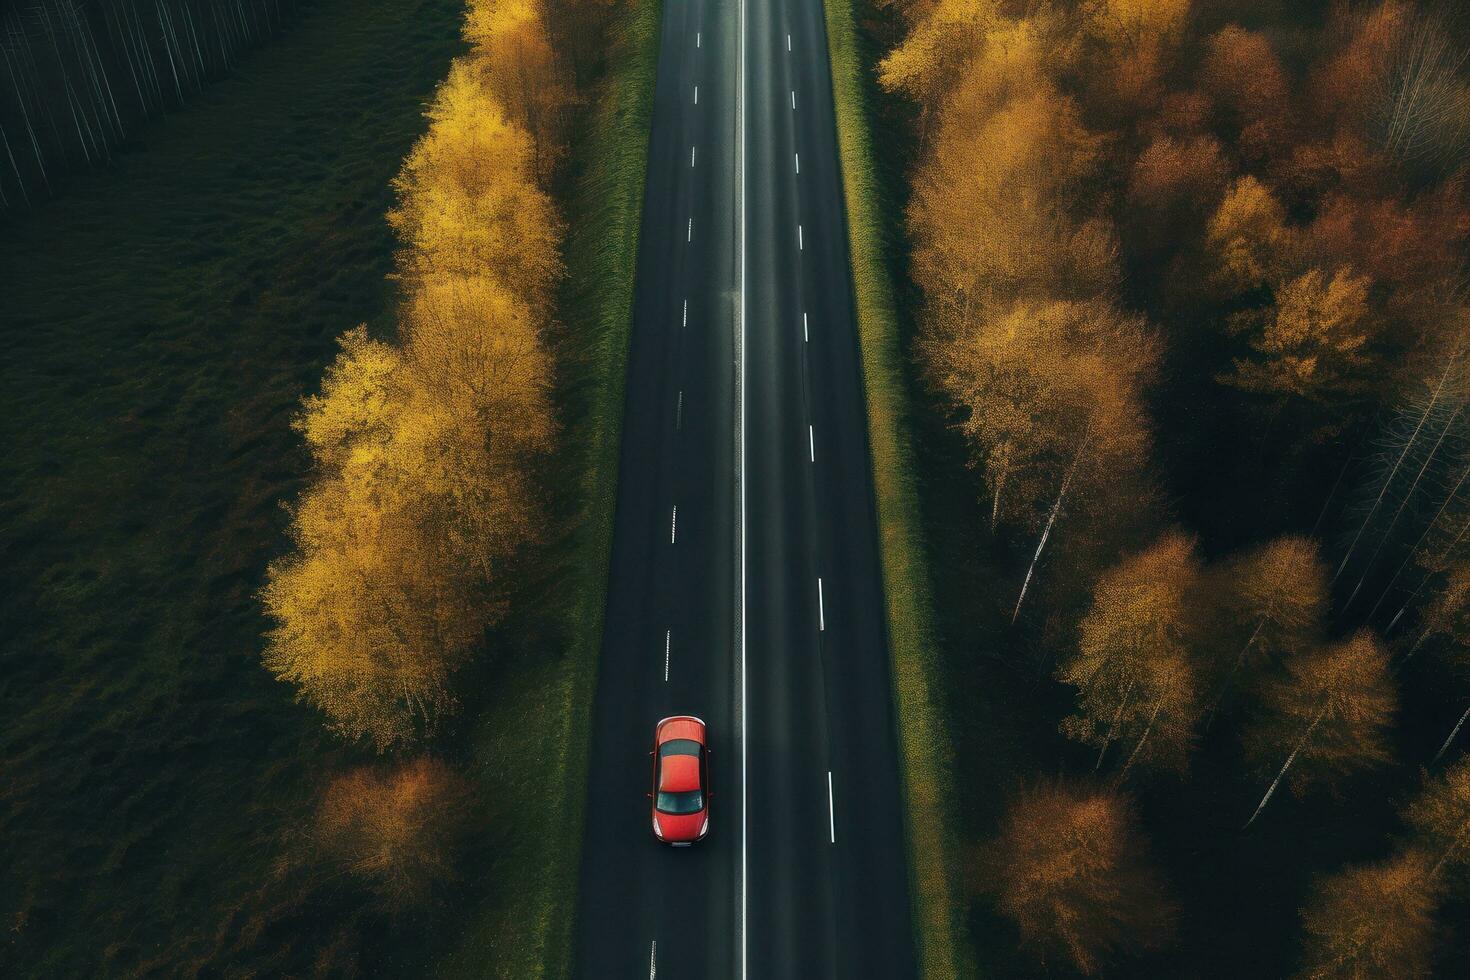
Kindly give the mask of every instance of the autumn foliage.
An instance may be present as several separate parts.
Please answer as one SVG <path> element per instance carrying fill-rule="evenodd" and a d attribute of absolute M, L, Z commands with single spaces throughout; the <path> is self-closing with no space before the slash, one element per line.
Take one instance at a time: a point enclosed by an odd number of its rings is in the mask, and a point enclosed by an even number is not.
<path fill-rule="evenodd" d="M 470 793 L 466 783 L 443 763 L 428 757 L 421 757 L 383 772 L 368 766 L 346 772 L 329 781 L 318 805 L 312 839 L 321 852 L 336 866 L 359 879 L 391 905 L 400 906 L 422 901 L 434 887 L 456 877 L 452 852 L 468 826 Z"/>
<path fill-rule="evenodd" d="M 1116 954 L 1164 946 L 1172 935 L 1173 905 L 1148 858 L 1129 802 L 1114 792 L 1057 782 L 1021 790 L 1011 801 L 998 834 L 985 853 L 985 887 L 993 892 L 999 910 L 1017 926 L 1024 946 L 1034 951 L 1042 961 L 1065 964 L 1088 976 L 1101 972 Z"/>
<path fill-rule="evenodd" d="M 1072 707 L 1057 727 L 1073 746 L 1063 758 L 1139 790 L 1188 778 L 1192 754 L 1207 742 L 1213 770 L 1234 766 L 1248 827 L 1284 786 L 1299 800 L 1346 795 L 1363 776 L 1393 774 L 1401 699 L 1413 698 L 1404 666 L 1422 647 L 1463 682 L 1470 664 L 1470 503 L 1470 387 L 1466 383 L 1470 270 L 1470 71 L 1458 9 L 1394 0 L 1326 4 L 1208 3 L 1201 0 L 877 0 L 879 32 L 896 27 L 898 40 L 876 68 L 892 117 L 913 125 L 905 228 L 916 295 L 914 362 L 974 470 L 984 583 L 1015 574 L 1015 592 L 1000 598 L 994 645 L 1011 668 L 1027 653 L 1064 686 Z M 1320 881 L 1305 915 L 1308 977 L 1422 976 L 1429 969 L 1435 908 L 1461 862 L 1454 769 L 1405 811 L 1414 839 L 1391 857 Z M 1050 920 L 1006 889 L 1007 866 L 995 891 L 1000 910 L 1020 924 L 1025 942 L 1095 971 L 1063 936 L 1109 914 L 1092 907 Z M 1036 791 L 1015 804 L 998 847 L 1032 855 L 1049 843 Z M 1470 721 L 1468 708 L 1445 739 L 1436 764 Z"/>
<path fill-rule="evenodd" d="M 273 564 L 261 596 L 274 624 L 263 660 L 347 738 L 367 738 L 380 749 L 409 742 L 428 731 L 455 706 L 452 678 L 505 607 L 504 571 L 539 528 L 533 462 L 550 448 L 556 427 L 548 390 L 555 370 L 545 339 L 553 288 L 560 274 L 561 220 L 544 184 L 562 148 L 570 89 L 551 46 L 539 4 L 526 0 L 484 0 L 471 4 L 465 29 L 472 51 L 455 61 L 427 111 L 429 129 L 415 144 L 394 184 L 399 202 L 387 217 L 401 240 L 397 275 L 403 294 L 395 339 L 375 339 L 361 326 L 342 335 L 340 354 L 295 421 L 311 453 L 315 477 L 291 510 L 293 551 Z"/>

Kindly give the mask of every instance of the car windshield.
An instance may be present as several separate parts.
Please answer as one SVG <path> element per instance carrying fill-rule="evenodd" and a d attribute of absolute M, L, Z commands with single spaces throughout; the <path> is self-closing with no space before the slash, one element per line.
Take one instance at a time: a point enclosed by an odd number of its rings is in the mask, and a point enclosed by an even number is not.
<path fill-rule="evenodd" d="M 699 812 L 703 807 L 703 793 L 696 790 L 685 792 L 658 792 L 657 797 L 657 809 L 662 812 L 673 814 L 690 814 Z"/>

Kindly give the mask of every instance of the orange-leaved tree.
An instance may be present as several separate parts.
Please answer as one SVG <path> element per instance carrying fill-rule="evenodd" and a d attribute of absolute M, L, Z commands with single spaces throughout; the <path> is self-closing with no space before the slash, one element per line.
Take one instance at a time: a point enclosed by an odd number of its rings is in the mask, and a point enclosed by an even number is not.
<path fill-rule="evenodd" d="M 1058 669 L 1057 678 L 1077 689 L 1078 712 L 1062 722 L 1061 729 L 1067 736 L 1098 748 L 1097 769 L 1115 739 L 1130 749 L 1119 773 L 1120 781 L 1136 762 L 1181 772 L 1187 765 L 1199 712 L 1196 647 L 1202 625 L 1200 588 L 1201 569 L 1192 538 L 1170 531 L 1145 550 L 1128 558 L 1099 577 L 1090 610 L 1080 625 L 1077 650 Z"/>
<path fill-rule="evenodd" d="M 1246 825 L 1250 826 L 1259 816 L 1289 772 L 1293 791 L 1300 793 L 1317 786 L 1333 787 L 1347 776 L 1390 761 L 1387 733 L 1397 708 L 1397 690 L 1388 671 L 1387 655 L 1380 640 L 1366 629 L 1343 641 L 1322 645 L 1286 659 L 1280 676 L 1268 679 L 1260 688 L 1261 713 L 1247 733 L 1246 748 L 1259 765 L 1268 766 L 1284 756 L 1284 761 Z"/>
<path fill-rule="evenodd" d="M 1024 947 L 1033 951 L 1043 962 L 1060 961 L 1087 975 L 1096 974 L 1118 955 L 1163 946 L 1172 938 L 1174 907 L 1149 859 L 1128 799 L 1111 790 L 1059 782 L 1022 789 L 1013 797 L 1002 820 L 999 836 L 985 849 L 983 886 L 992 892 L 1000 912 L 1016 924 Z"/>

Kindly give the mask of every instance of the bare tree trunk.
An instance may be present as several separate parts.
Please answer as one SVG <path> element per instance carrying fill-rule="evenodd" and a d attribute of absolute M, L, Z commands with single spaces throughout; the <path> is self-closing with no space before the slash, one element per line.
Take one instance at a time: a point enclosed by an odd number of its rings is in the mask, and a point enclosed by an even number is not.
<path fill-rule="evenodd" d="M 1463 404 L 1455 409 L 1420 468 L 1400 503 L 1389 526 L 1385 531 L 1373 553 L 1364 567 L 1359 580 L 1343 607 L 1344 611 L 1350 606 L 1367 578 L 1384 546 L 1392 536 L 1393 532 L 1409 501 L 1413 496 L 1424 474 L 1435 458 L 1446 436 L 1463 409 Z"/>
<path fill-rule="evenodd" d="M 1341 575 L 1367 526 L 1375 515 L 1407 454 L 1417 440 L 1420 431 L 1434 409 L 1454 364 L 1453 358 L 1445 369 L 1428 404 L 1421 415 L 1409 439 L 1405 444 L 1384 482 L 1368 514 L 1360 526 L 1333 577 L 1333 581 Z"/>
<path fill-rule="evenodd" d="M 1259 619 L 1252 633 L 1240 651 L 1225 679 L 1216 700 L 1211 708 L 1205 724 L 1205 731 L 1209 730 L 1215 715 L 1222 704 L 1229 689 L 1234 676 L 1243 663 L 1245 657 L 1268 618 L 1264 613 Z"/>
<path fill-rule="evenodd" d="M 0 140 L 3 140 L 8 159 L 16 176 L 19 189 L 24 203 L 28 206 L 29 200 L 26 191 L 23 177 L 19 169 L 3 127 L 0 127 Z M 9 206 L 9 200 L 3 196 L 3 187 L 0 187 L 0 205 Z"/>
<path fill-rule="evenodd" d="M 1468 832 L 1470 832 L 1470 821 L 1466 821 L 1461 827 L 1453 842 L 1446 848 L 1429 872 L 1431 878 L 1438 874 L 1441 868 L 1446 862 L 1462 845 Z"/>
<path fill-rule="evenodd" d="M 1120 786 L 1131 767 L 1150 734 L 1163 705 L 1165 698 L 1162 694 L 1157 701 L 1145 729 L 1117 777 L 1117 782 Z"/>
<path fill-rule="evenodd" d="M 1433 570 L 1425 574 L 1420 583 L 1401 606 L 1389 624 L 1384 630 L 1385 636 L 1392 630 L 1409 606 L 1428 583 L 1433 576 Z M 1442 552 L 1440 562 L 1444 561 L 1470 530 L 1470 520 L 1468 520 L 1462 529 L 1453 541 Z"/>
<path fill-rule="evenodd" d="M 1131 700 L 1132 694 L 1137 685 L 1136 678 L 1126 690 L 1113 720 L 1107 732 L 1094 767 L 1094 773 L 1099 771 L 1106 751 L 1114 737 L 1120 724 L 1122 716 L 1128 704 Z"/>
<path fill-rule="evenodd" d="M 1325 703 L 1295 746 L 1266 792 L 1249 820 L 1244 825 L 1243 829 L 1248 829 L 1255 821 L 1271 799 L 1285 775 L 1324 717 L 1327 710 L 1327 704 Z"/>
<path fill-rule="evenodd" d="M 1030 564 L 1016 605 L 1013 611 L 1012 624 L 1015 623 L 1031 581 L 1038 561 L 1046 544 L 1070 484 L 1090 438 L 1091 421 L 1089 423 L 1063 481 L 1057 497 L 1052 506 L 1045 526 Z"/>
<path fill-rule="evenodd" d="M 1447 496 L 1434 516 L 1403 560 L 1377 601 L 1368 614 L 1366 621 L 1371 621 L 1413 557 L 1419 550 L 1450 504 L 1455 500 L 1467 477 L 1470 477 L 1470 463 L 1462 471 L 1458 481 Z"/>
<path fill-rule="evenodd" d="M 1432 765 L 1436 764 L 1449 748 L 1470 716 L 1470 707 L 1467 707 L 1466 711 L 1461 715 L 1457 723 L 1449 734 L 1430 763 Z"/>

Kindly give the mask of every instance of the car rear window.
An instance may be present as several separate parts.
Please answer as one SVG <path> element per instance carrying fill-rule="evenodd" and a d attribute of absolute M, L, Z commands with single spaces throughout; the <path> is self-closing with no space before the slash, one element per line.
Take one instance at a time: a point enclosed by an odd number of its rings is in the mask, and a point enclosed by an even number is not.
<path fill-rule="evenodd" d="M 660 757 L 667 757 L 673 755 L 698 755 L 700 746 L 698 742 L 688 739 L 673 739 L 661 745 L 659 751 Z"/>

